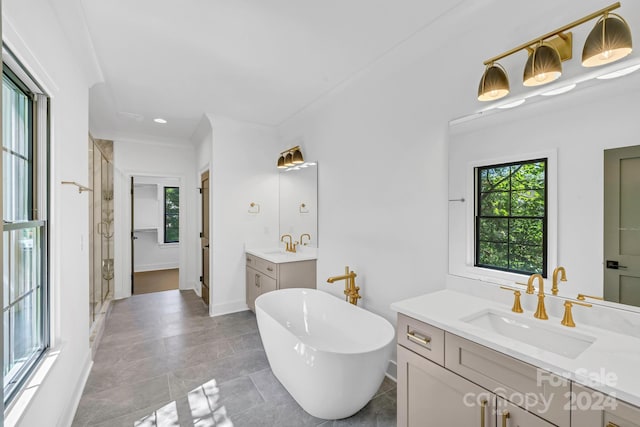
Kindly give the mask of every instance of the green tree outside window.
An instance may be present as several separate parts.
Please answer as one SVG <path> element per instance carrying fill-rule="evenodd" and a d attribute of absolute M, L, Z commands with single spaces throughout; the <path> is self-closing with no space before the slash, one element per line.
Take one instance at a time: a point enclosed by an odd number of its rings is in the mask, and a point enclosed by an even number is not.
<path fill-rule="evenodd" d="M 164 243 L 175 243 L 179 242 L 179 187 L 164 187 L 164 194 L 165 219 L 164 228 Z"/>

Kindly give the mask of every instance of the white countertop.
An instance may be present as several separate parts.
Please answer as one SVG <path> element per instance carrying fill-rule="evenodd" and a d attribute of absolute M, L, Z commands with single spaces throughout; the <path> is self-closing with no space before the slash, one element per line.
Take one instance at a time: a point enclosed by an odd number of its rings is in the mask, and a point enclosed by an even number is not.
<path fill-rule="evenodd" d="M 391 309 L 444 330 L 541 368 L 607 394 L 614 394 L 616 398 L 636 406 L 640 406 L 640 339 L 587 325 L 578 325 L 570 330 L 597 338 L 595 342 L 581 354 L 572 359 L 527 344 L 484 329 L 460 320 L 476 313 L 489 309 L 502 312 L 508 315 L 521 316 L 533 318 L 533 313 L 529 312 L 521 314 L 512 313 L 509 306 L 486 299 L 472 296 L 451 290 L 443 290 L 391 304 Z M 550 316 L 546 321 L 533 319 L 544 323 L 546 327 L 556 327 L 560 330 L 570 329 L 560 324 L 560 318 Z"/>
<path fill-rule="evenodd" d="M 282 248 L 275 247 L 269 248 L 250 248 L 245 249 L 246 253 L 253 255 L 277 264 L 313 260 L 317 260 L 317 249 L 304 246 L 301 248 L 299 245 L 297 252 L 293 253 L 291 252 L 287 252 Z"/>

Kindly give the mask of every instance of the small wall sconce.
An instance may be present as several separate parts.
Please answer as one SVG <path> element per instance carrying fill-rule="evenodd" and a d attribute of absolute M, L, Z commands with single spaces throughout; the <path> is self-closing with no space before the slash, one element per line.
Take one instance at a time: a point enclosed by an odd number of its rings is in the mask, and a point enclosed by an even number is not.
<path fill-rule="evenodd" d="M 249 208 L 248 213 L 253 214 L 259 214 L 260 212 L 260 206 L 258 203 L 252 202 L 251 202 L 249 206 Z"/>
<path fill-rule="evenodd" d="M 283 169 L 304 163 L 304 159 L 301 151 L 300 146 L 296 146 L 282 152 L 278 160 L 277 165 L 278 169 Z"/>
<path fill-rule="evenodd" d="M 591 67 L 607 64 L 623 58 L 630 54 L 632 50 L 632 40 L 631 31 L 626 21 L 621 16 L 609 12 L 620 7 L 621 3 L 617 2 L 609 6 L 523 44 L 485 61 L 485 69 L 478 88 L 478 101 L 492 101 L 497 100 L 505 96 L 510 92 L 509 81 L 506 70 L 496 62 L 521 50 L 527 50 L 529 54 L 523 74 L 523 86 L 536 86 L 546 84 L 556 80 L 562 75 L 562 69 L 561 62 L 572 58 L 572 46 L 573 36 L 569 30 L 598 17 L 598 21 L 587 37 L 582 51 L 582 66 Z"/>
<path fill-rule="evenodd" d="M 309 210 L 305 203 L 301 203 L 299 208 L 299 212 L 303 214 L 309 213 Z"/>

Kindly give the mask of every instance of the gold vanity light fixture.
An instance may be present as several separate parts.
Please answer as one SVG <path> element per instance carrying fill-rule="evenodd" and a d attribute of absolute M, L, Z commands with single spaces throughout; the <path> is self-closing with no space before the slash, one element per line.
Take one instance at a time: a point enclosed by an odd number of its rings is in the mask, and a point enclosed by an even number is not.
<path fill-rule="evenodd" d="M 632 47 L 631 32 L 628 25 L 620 15 L 609 13 L 620 7 L 620 1 L 518 46 L 501 54 L 484 61 L 485 69 L 480 82 L 478 92 L 478 101 L 491 101 L 499 99 L 509 94 L 509 82 L 506 70 L 500 65 L 498 61 L 525 49 L 529 53 L 523 74 L 523 86 L 537 86 L 546 84 L 557 80 L 562 74 L 562 62 L 572 59 L 573 35 L 569 30 L 596 18 L 600 18 L 587 38 L 584 46 L 582 58 L 582 66 L 589 67 L 603 65 L 620 59 L 631 53 Z"/>
<path fill-rule="evenodd" d="M 280 153 L 281 154 L 278 160 L 277 165 L 278 169 L 283 169 L 305 163 L 304 162 L 304 159 L 299 145 L 291 148 Z"/>
<path fill-rule="evenodd" d="M 628 55 L 632 52 L 632 38 L 631 31 L 626 21 L 619 15 L 610 13 L 607 10 L 599 19 L 594 27 L 589 34 L 585 42 L 582 54 L 582 65 L 586 67 L 592 67 L 607 64 L 618 60 Z"/>

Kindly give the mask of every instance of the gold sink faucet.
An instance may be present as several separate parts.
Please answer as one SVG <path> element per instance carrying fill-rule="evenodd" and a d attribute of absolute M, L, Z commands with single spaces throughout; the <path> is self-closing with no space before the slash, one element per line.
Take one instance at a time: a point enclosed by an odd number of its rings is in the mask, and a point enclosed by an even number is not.
<path fill-rule="evenodd" d="M 297 243 L 293 243 L 291 234 L 283 234 L 281 238 L 280 242 L 284 242 L 285 238 L 289 237 L 289 242 L 285 242 L 285 247 L 287 252 L 291 252 L 295 253 L 296 251 L 296 247 Z"/>
<path fill-rule="evenodd" d="M 300 241 L 299 239 L 300 244 L 305 246 L 309 243 L 310 243 L 311 239 L 311 238 L 310 234 L 306 233 L 305 233 L 300 236 Z M 303 243 L 303 237 L 307 236 L 309 242 L 308 243 Z"/>
<path fill-rule="evenodd" d="M 565 268 L 561 266 L 559 266 L 554 269 L 552 279 L 553 277 L 552 292 L 553 296 L 558 294 L 558 273 L 561 273 L 561 276 L 560 281 L 566 282 L 567 281 Z"/>
<path fill-rule="evenodd" d="M 357 276 L 355 272 L 350 270 L 348 266 L 345 266 L 345 275 L 329 277 L 327 280 L 328 283 L 333 283 L 336 281 L 345 280 L 345 286 L 344 293 L 346 297 L 346 301 L 354 305 L 357 305 L 357 301 L 362 297 L 359 293 L 360 287 L 355 286 L 355 277 Z"/>
<path fill-rule="evenodd" d="M 543 320 L 547 320 L 548 316 L 546 312 L 544 301 L 545 296 L 544 293 L 544 280 L 541 274 L 532 274 L 529 278 L 527 285 L 528 288 L 527 293 L 529 293 L 529 289 L 533 289 L 533 282 L 537 279 L 539 284 L 538 293 L 538 303 L 536 311 L 533 317 Z"/>

